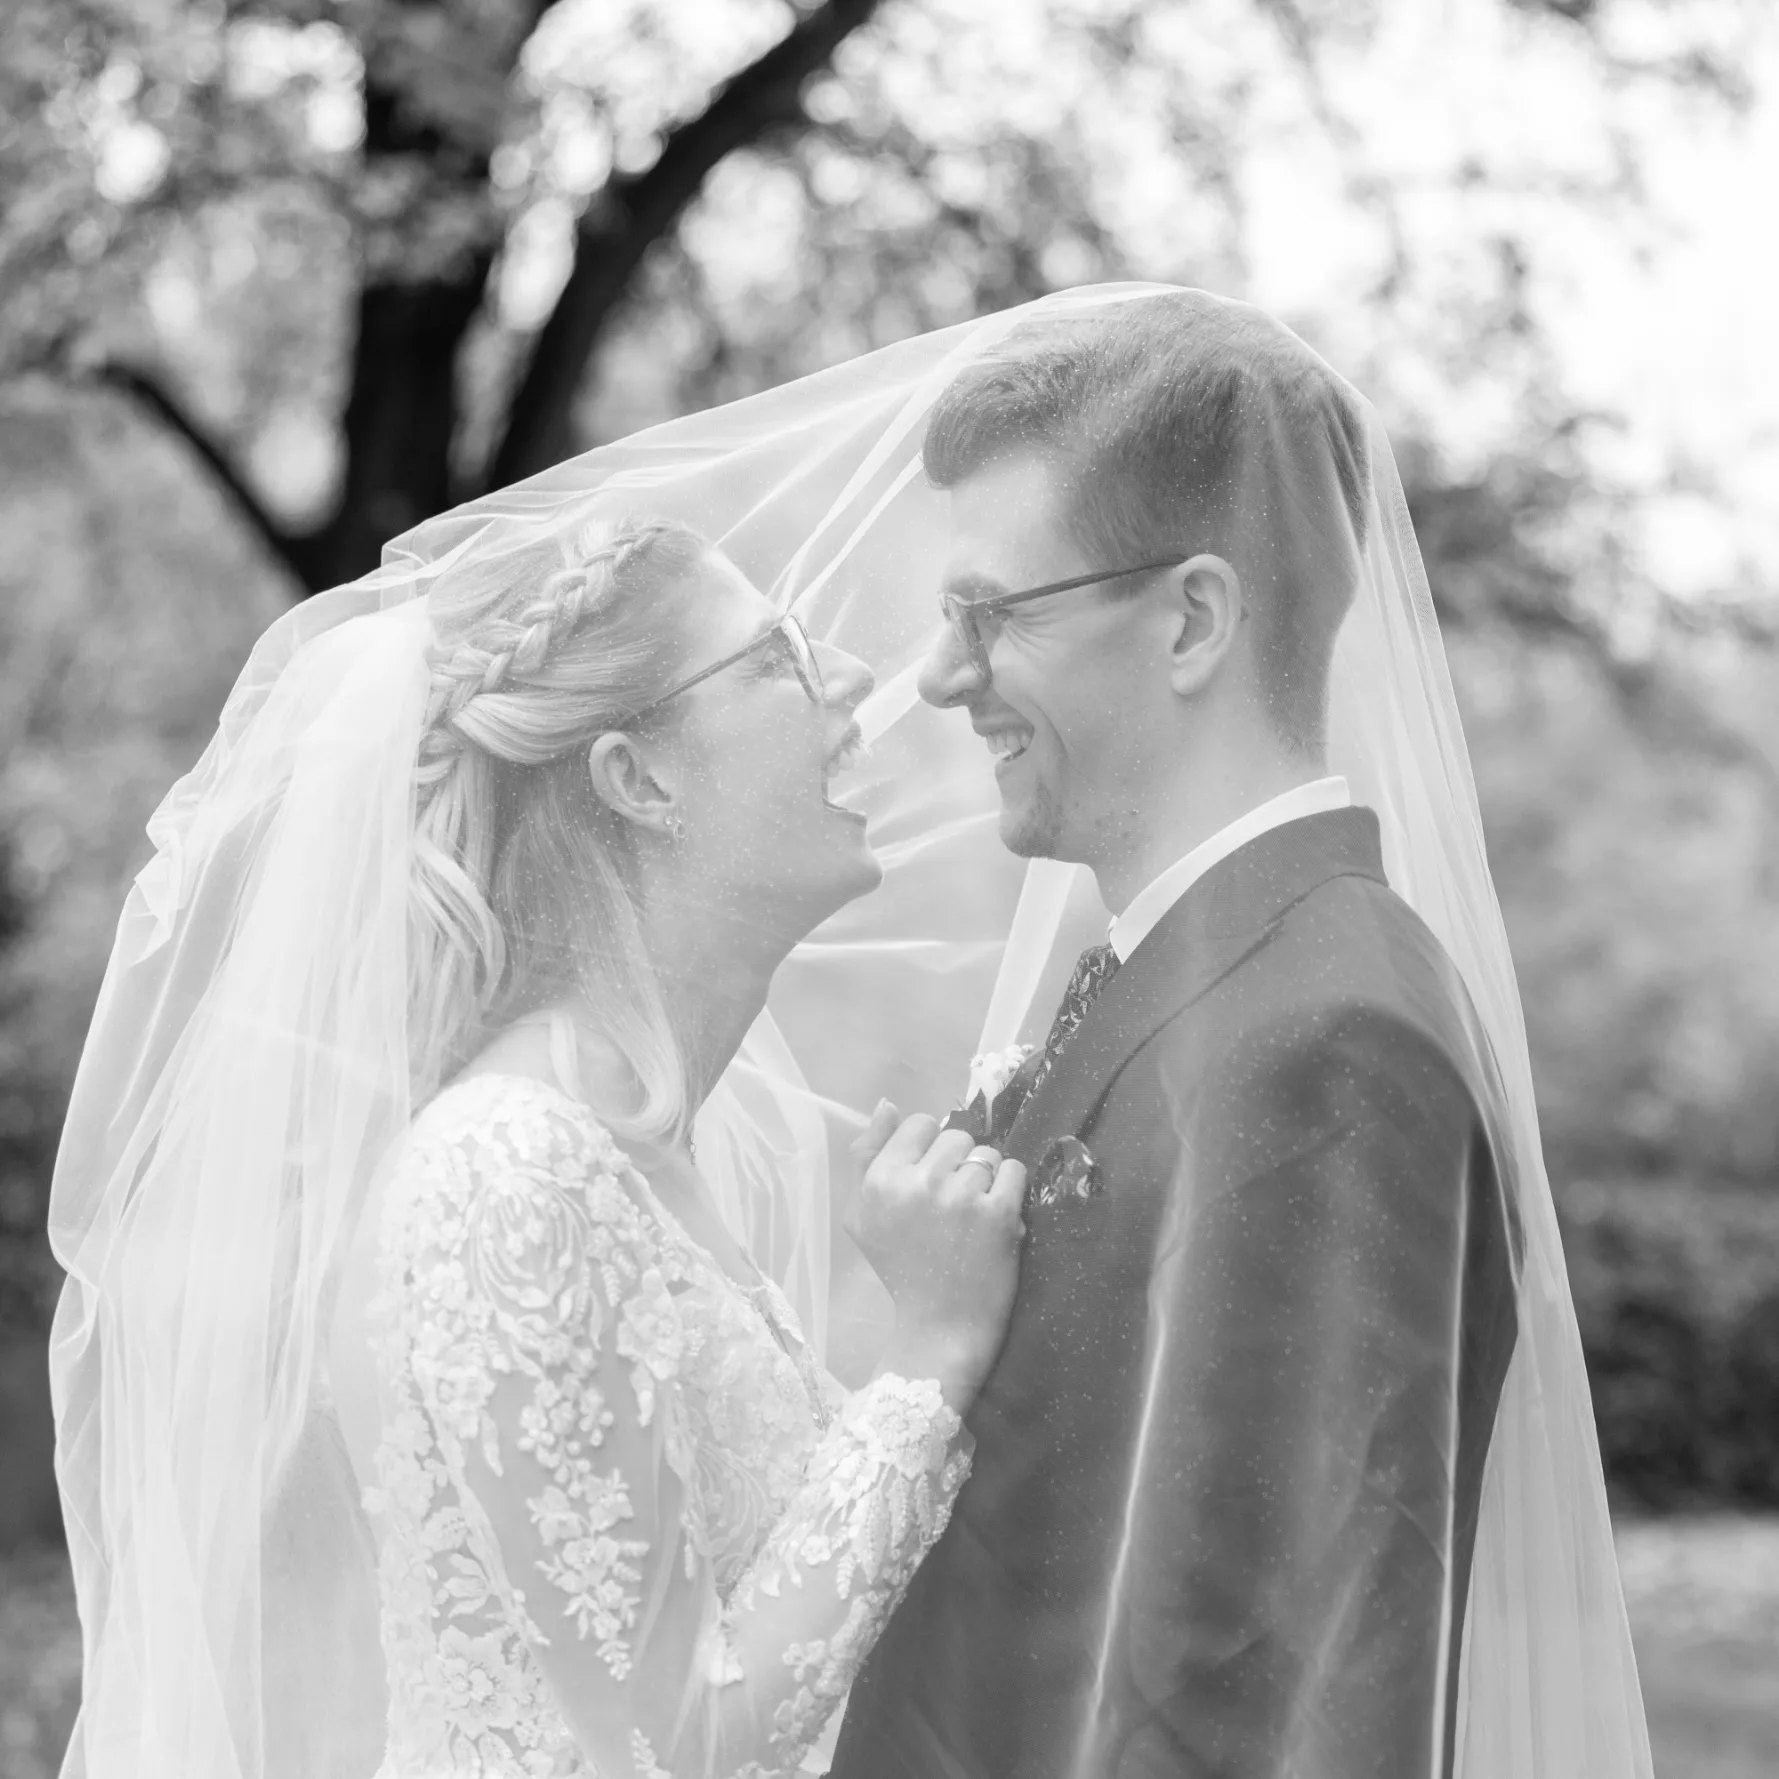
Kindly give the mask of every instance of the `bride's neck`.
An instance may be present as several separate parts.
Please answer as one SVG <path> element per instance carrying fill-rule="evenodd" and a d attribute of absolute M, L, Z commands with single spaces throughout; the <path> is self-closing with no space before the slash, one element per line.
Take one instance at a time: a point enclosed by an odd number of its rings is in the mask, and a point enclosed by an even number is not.
<path fill-rule="evenodd" d="M 763 1009 L 774 973 L 790 948 L 759 922 L 724 917 L 708 905 L 695 911 L 650 910 L 643 915 L 643 936 L 685 1070 L 691 1105 L 700 1105 L 730 1063 L 746 1034 Z"/>
<path fill-rule="evenodd" d="M 695 1112 L 718 1081 L 765 1002 L 773 968 L 744 968 L 737 959 L 701 950 L 663 964 L 660 953 L 651 953 L 669 1027 L 686 1073 L 689 1108 Z M 568 1015 L 576 1032 L 575 1059 L 581 1090 L 595 1107 L 621 1107 L 634 1096 L 635 1078 L 606 1033 L 598 1012 L 576 993 L 539 1012 Z"/>
<path fill-rule="evenodd" d="M 724 915 L 710 906 L 675 908 L 660 899 L 638 905 L 639 937 L 654 974 L 672 1036 L 685 1072 L 689 1105 L 695 1111 L 720 1078 L 764 1006 L 773 976 L 792 946 L 759 921 Z M 604 1029 L 599 1010 L 574 993 L 555 1004 L 556 1011 L 568 1014 L 579 1034 L 577 1063 L 584 1089 L 597 1104 L 621 1105 L 634 1091 L 634 1078 Z"/>

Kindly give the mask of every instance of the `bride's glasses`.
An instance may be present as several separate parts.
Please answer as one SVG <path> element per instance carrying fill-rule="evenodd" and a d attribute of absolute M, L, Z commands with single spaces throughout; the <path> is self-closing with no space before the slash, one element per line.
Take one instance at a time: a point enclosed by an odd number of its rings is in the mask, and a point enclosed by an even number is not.
<path fill-rule="evenodd" d="M 812 703 L 819 705 L 824 701 L 823 677 L 811 640 L 801 620 L 787 612 L 770 627 L 741 648 L 676 684 L 634 715 L 633 721 L 647 716 L 675 697 L 719 673 L 765 650 L 777 650 L 793 668 L 806 694 Z"/>
<path fill-rule="evenodd" d="M 989 654 L 1002 626 L 1002 616 L 1007 609 L 1037 599 L 1167 567 L 1173 567 L 1188 559 L 1183 555 L 1115 571 L 1099 571 L 1032 588 L 971 600 L 944 591 L 939 596 L 945 617 L 965 645 L 971 663 L 985 682 L 993 676 Z"/>

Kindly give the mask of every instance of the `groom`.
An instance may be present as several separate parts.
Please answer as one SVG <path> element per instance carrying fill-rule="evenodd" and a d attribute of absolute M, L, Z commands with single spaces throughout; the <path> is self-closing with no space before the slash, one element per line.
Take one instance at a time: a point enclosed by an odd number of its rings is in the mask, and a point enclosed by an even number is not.
<path fill-rule="evenodd" d="M 975 1467 L 951 1519 L 855 1686 L 832 1770 L 837 1779 L 1441 1778 L 1450 1772 L 1470 1560 L 1496 1404 L 1515 1339 L 1516 1218 L 1503 1089 L 1457 970 L 1383 875 L 1378 821 L 1324 765 L 1329 662 L 1360 573 L 1371 494 L 1365 420 L 1352 394 L 1284 328 L 1249 308 L 1184 293 L 1132 301 L 1104 317 L 1025 329 L 941 396 L 925 439 L 927 474 L 952 500 L 946 634 L 923 666 L 922 696 L 967 715 L 996 761 L 1003 842 L 1016 854 L 1087 863 L 1115 917 L 1107 944 L 1084 955 L 1045 1048 L 997 1103 L 996 1136 L 1030 1169 L 1021 1291 L 1000 1359 L 969 1416 Z"/>

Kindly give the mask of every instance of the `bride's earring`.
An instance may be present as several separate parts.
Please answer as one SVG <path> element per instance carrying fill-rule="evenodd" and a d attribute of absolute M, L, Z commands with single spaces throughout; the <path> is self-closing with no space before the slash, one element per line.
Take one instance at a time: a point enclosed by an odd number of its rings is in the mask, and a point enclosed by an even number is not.
<path fill-rule="evenodd" d="M 683 816 L 676 812 L 668 817 L 666 823 L 666 831 L 670 839 L 676 844 L 683 841 L 686 830 Z"/>

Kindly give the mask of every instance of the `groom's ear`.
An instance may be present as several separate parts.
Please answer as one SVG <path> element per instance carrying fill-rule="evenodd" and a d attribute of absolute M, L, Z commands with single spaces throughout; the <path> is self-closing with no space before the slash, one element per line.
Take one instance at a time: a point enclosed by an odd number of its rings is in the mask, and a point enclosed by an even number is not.
<path fill-rule="evenodd" d="M 671 837 L 679 814 L 674 776 L 666 763 L 654 758 L 639 738 L 622 731 L 609 731 L 598 736 L 589 746 L 586 764 L 594 793 L 606 807 L 630 825 Z"/>
<path fill-rule="evenodd" d="M 1194 697 L 1213 682 L 1229 655 L 1247 613 L 1245 592 L 1238 574 L 1224 558 L 1203 552 L 1170 571 L 1168 582 L 1172 614 L 1177 621 L 1170 647 L 1170 684 L 1177 695 Z"/>

